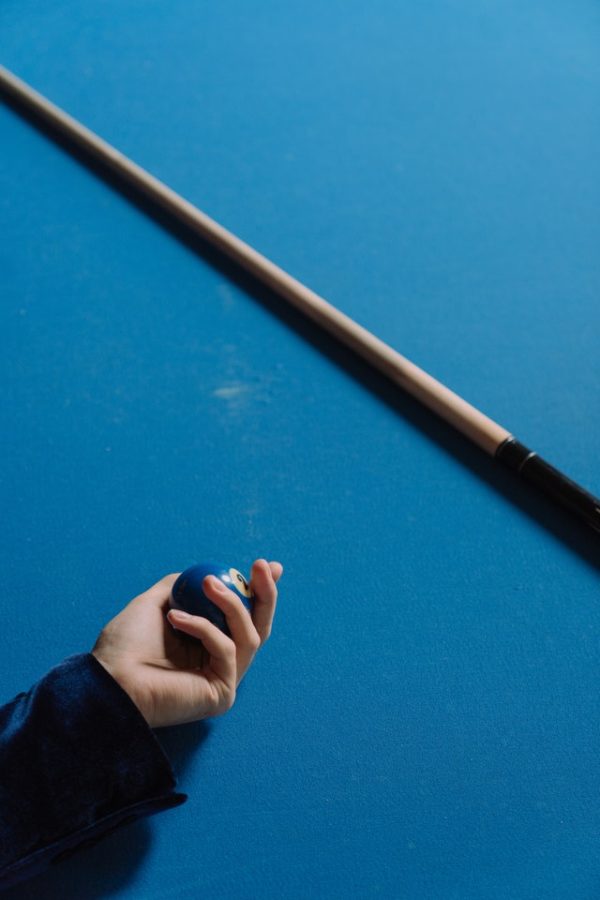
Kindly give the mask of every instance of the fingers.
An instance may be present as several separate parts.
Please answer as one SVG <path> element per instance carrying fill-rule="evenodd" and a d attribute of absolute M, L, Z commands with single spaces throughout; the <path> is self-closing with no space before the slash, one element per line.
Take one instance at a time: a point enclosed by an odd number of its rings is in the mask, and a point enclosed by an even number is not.
<path fill-rule="evenodd" d="M 270 637 L 278 595 L 276 584 L 283 571 L 281 564 L 276 562 L 268 563 L 263 559 L 259 559 L 252 565 L 251 584 L 255 599 L 252 618 L 262 644 Z"/>
<path fill-rule="evenodd" d="M 283 573 L 283 567 L 281 563 L 277 562 L 270 562 L 269 565 L 273 579 L 277 583 Z"/>
<path fill-rule="evenodd" d="M 204 580 L 203 589 L 207 595 L 224 613 L 233 639 L 247 664 L 259 648 L 270 636 L 278 596 L 276 584 L 282 576 L 283 570 L 281 563 L 275 561 L 269 562 L 263 559 L 258 559 L 253 563 L 250 582 L 254 595 L 254 604 L 251 616 L 236 594 L 226 588 L 220 579 L 210 576 Z M 174 583 L 179 573 L 173 573 L 163 578 L 137 599 L 146 603 L 151 602 L 162 607 L 166 604 Z"/>
<path fill-rule="evenodd" d="M 209 664 L 213 673 L 228 686 L 235 690 L 236 678 L 236 647 L 233 641 L 216 626 L 203 617 L 191 615 L 179 610 L 170 610 L 167 617 L 171 624 L 178 630 L 200 640 L 211 658 Z"/>
<path fill-rule="evenodd" d="M 244 663 L 248 662 L 260 646 L 261 640 L 248 611 L 236 594 L 227 588 L 221 580 L 213 576 L 207 576 L 203 582 L 203 589 L 206 595 L 225 615 L 228 626 L 238 651 L 244 657 Z"/>

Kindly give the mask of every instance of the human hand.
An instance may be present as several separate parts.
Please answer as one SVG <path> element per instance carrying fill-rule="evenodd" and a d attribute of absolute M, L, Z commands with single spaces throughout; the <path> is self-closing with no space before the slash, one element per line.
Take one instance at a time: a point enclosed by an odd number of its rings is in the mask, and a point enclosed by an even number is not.
<path fill-rule="evenodd" d="M 205 618 L 169 609 L 169 594 L 178 574 L 168 575 L 148 590 L 134 599 L 104 627 L 92 651 L 95 657 L 130 696 L 150 726 L 154 728 L 194 721 L 226 712 L 234 704 L 237 687 L 260 647 L 269 638 L 277 600 L 277 583 L 283 571 L 281 564 L 258 559 L 253 565 L 250 582 L 255 597 L 252 615 L 237 596 L 211 575 L 202 582 L 205 593 L 225 614 L 231 637 L 227 636 Z M 199 639 L 192 642 L 186 635 Z"/>

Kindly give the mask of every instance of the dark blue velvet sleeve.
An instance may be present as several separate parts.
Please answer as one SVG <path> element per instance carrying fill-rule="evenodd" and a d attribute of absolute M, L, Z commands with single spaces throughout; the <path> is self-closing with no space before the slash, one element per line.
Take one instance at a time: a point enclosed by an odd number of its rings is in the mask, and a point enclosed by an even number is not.
<path fill-rule="evenodd" d="M 27 692 L 0 708 L 0 889 L 38 873 L 56 860 L 68 855 L 83 844 L 93 843 L 122 823 L 180 804 L 187 796 L 176 793 L 173 771 L 155 736 L 127 694 L 90 653 L 67 658 Z"/>

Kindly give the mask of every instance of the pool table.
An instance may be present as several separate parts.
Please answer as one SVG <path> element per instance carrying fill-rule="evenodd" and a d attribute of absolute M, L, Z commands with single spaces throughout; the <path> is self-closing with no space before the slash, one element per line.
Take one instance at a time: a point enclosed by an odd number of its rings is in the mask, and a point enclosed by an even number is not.
<path fill-rule="evenodd" d="M 0 102 L 0 186 L 3 437 L 0 447 L 4 520 L 1 603 L 2 703 L 29 686 L 62 658 L 90 649 L 100 629 L 127 601 L 166 574 L 212 558 L 246 570 L 256 556 L 285 564 L 275 625 L 226 717 L 156 732 L 189 799 L 183 806 L 124 828 L 5 896 L 15 898 L 154 900 L 234 900 L 384 898 L 388 900 L 592 900 L 600 895 L 600 537 L 545 500 L 261 288 L 98 173 L 7 105 Z M 188 3 L 3 0 L 0 10 L 0 62 L 224 225 L 500 423 L 589 490 L 600 493 L 600 14 L 593 0 L 477 0 Z"/>

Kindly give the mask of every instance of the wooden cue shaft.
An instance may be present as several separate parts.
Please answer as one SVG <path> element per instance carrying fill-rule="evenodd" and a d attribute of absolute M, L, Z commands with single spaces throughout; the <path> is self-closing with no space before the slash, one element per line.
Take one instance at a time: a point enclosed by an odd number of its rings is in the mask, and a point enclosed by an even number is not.
<path fill-rule="evenodd" d="M 498 447 L 511 436 L 509 432 L 374 335 L 223 227 L 203 212 L 4 68 L 0 66 L 0 83 L 8 93 L 112 170 L 205 240 L 288 301 L 337 339 L 349 347 L 382 373 L 464 434 L 490 455 L 494 455 Z"/>
<path fill-rule="evenodd" d="M 495 457 L 600 532 L 600 500 L 569 479 L 515 439 L 509 431 L 488 417 L 366 329 L 219 224 L 199 209 L 0 65 L 0 91 L 86 152 L 91 157 L 117 174 L 127 185 L 131 186 L 290 303 L 324 330 L 349 348 L 489 454 Z"/>

